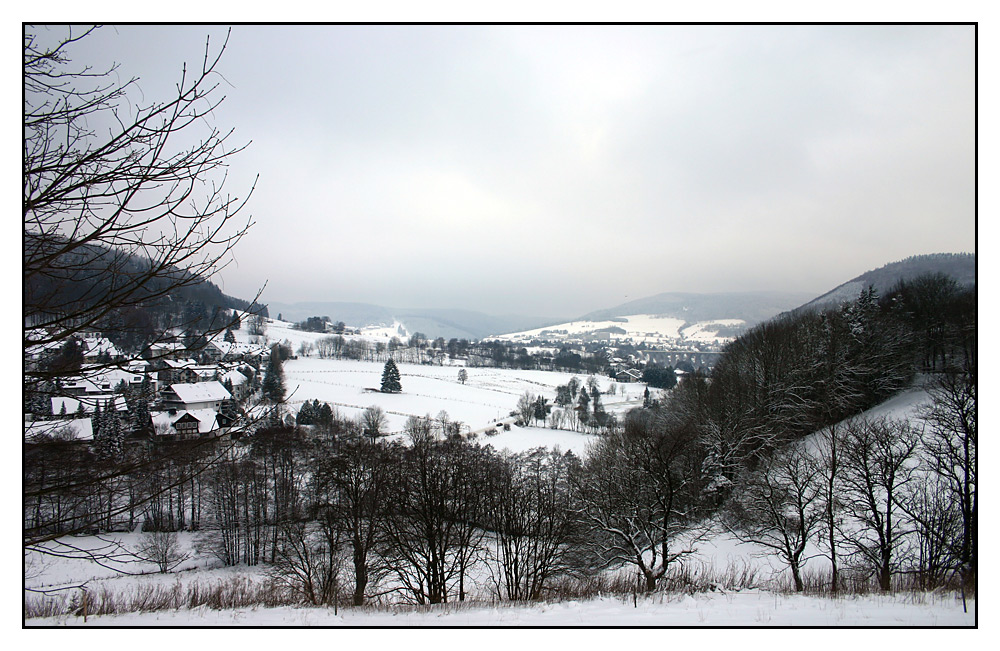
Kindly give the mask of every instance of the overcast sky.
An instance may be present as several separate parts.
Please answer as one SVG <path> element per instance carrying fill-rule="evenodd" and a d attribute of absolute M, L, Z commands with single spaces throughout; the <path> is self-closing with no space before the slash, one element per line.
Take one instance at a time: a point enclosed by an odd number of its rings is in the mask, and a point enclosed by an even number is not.
<path fill-rule="evenodd" d="M 228 293 L 249 299 L 266 280 L 264 302 L 355 301 L 398 307 L 458 307 L 492 313 L 568 317 L 658 293 L 770 290 L 822 293 L 863 272 L 918 253 L 975 251 L 975 40 L 972 26 L 297 26 L 235 26 L 219 68 L 225 100 L 213 123 L 250 147 L 232 161 L 227 188 L 239 195 L 261 176 L 247 210 L 257 223 L 236 249 L 236 263 L 216 279 Z M 147 101 L 178 81 L 182 62 L 199 63 L 208 34 L 215 51 L 227 28 L 184 26 L 105 28 L 71 53 L 78 63 L 118 61 L 122 77 L 138 76 Z"/>

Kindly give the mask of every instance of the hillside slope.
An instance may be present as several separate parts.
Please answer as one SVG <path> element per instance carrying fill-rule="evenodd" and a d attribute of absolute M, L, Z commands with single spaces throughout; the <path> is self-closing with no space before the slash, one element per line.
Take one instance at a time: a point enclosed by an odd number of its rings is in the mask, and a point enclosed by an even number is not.
<path fill-rule="evenodd" d="M 821 309 L 837 306 L 846 301 L 857 299 L 861 291 L 873 285 L 879 294 L 884 294 L 901 281 L 910 280 L 925 274 L 942 273 L 954 279 L 960 287 L 976 286 L 976 255 L 971 253 L 944 253 L 913 256 L 866 272 L 842 284 L 830 291 L 800 306 L 795 311 L 807 309 Z"/>
<path fill-rule="evenodd" d="M 750 325 L 763 321 L 802 303 L 810 295 L 800 292 L 731 292 L 706 294 L 669 292 L 627 302 L 612 308 L 592 312 L 580 317 L 581 321 L 598 321 L 620 316 L 639 314 L 647 314 L 673 317 L 690 322 L 711 321 L 723 319 L 740 319 Z"/>

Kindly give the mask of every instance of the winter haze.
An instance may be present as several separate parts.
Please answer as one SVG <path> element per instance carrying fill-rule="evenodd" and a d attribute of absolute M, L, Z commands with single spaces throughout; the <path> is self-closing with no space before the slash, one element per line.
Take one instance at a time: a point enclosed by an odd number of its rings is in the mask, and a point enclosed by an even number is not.
<path fill-rule="evenodd" d="M 260 177 L 247 209 L 256 223 L 236 251 L 236 261 L 217 279 L 227 294 L 250 297 L 267 281 L 263 302 L 350 301 L 407 307 L 461 308 L 491 313 L 568 317 L 662 292 L 801 291 L 818 295 L 862 272 L 917 253 L 975 251 L 975 32 L 973 26 L 235 26 L 219 68 L 225 101 L 213 116 L 213 127 L 233 132 L 232 146 L 252 142 L 230 167 L 226 189 L 240 196 Z M 108 26 L 73 50 L 70 55 L 99 69 L 117 61 L 121 78 L 139 76 L 139 103 L 156 100 L 179 80 L 182 63 L 199 67 L 208 35 L 215 53 L 228 29 L 216 26 Z"/>

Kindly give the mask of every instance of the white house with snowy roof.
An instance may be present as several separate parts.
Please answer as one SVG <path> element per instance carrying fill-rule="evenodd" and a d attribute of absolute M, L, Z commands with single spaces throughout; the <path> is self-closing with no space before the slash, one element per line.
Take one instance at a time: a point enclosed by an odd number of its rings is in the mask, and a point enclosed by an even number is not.
<path fill-rule="evenodd" d="M 238 370 L 229 370 L 218 379 L 223 382 L 229 381 L 233 388 L 233 397 L 237 400 L 243 400 L 249 394 L 250 384 L 246 376 Z"/>
<path fill-rule="evenodd" d="M 216 339 L 209 342 L 203 351 L 214 361 L 231 361 L 265 357 L 268 353 L 268 348 L 259 344 L 236 342 L 227 342 L 223 340 Z"/>
<path fill-rule="evenodd" d="M 184 383 L 172 384 L 161 392 L 161 397 L 164 408 L 168 409 L 187 410 L 212 409 L 218 411 L 221 407 L 223 402 L 232 398 L 231 394 L 226 389 L 218 380 L 208 382 Z"/>

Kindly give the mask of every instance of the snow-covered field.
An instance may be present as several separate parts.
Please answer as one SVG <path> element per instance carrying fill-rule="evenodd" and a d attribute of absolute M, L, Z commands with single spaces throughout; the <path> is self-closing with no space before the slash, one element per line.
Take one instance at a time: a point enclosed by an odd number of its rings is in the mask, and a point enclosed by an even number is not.
<path fill-rule="evenodd" d="M 303 342 L 314 343 L 320 338 L 336 336 L 330 333 L 321 333 L 298 330 L 292 327 L 293 323 L 274 319 L 268 319 L 265 334 L 268 343 L 280 343 L 286 341 L 290 342 L 295 352 Z M 397 321 L 390 325 L 376 326 L 368 326 L 360 329 L 360 335 L 344 335 L 345 340 L 364 339 L 370 342 L 387 344 L 394 336 L 405 342 L 409 336 L 402 324 Z M 238 341 L 250 341 L 250 336 L 245 323 L 242 329 L 234 332 Z"/>
<path fill-rule="evenodd" d="M 409 416 L 436 416 L 445 410 L 452 421 L 460 421 L 475 433 L 490 428 L 497 419 L 510 421 L 509 415 L 516 407 L 518 399 L 526 392 L 554 400 L 556 387 L 568 383 L 574 374 L 542 371 L 487 368 L 465 368 L 468 378 L 464 384 L 458 380 L 458 371 L 465 367 L 399 364 L 403 393 L 386 394 L 364 390 L 380 388 L 383 365 L 374 362 L 309 358 L 285 361 L 284 368 L 287 389 L 293 410 L 304 401 L 317 399 L 330 404 L 348 416 L 359 414 L 368 406 L 379 406 L 387 413 L 389 431 L 401 433 Z M 528 447 L 557 445 L 580 453 L 590 437 L 581 433 L 540 428 L 519 428 L 513 425 L 512 430 L 484 440 L 496 447 L 502 445 L 515 449 L 531 443 Z M 615 383 L 615 394 L 607 394 L 614 382 L 606 377 L 597 377 L 605 409 L 613 414 L 641 404 L 645 385 Z M 586 375 L 575 375 L 581 383 L 587 380 Z"/>

